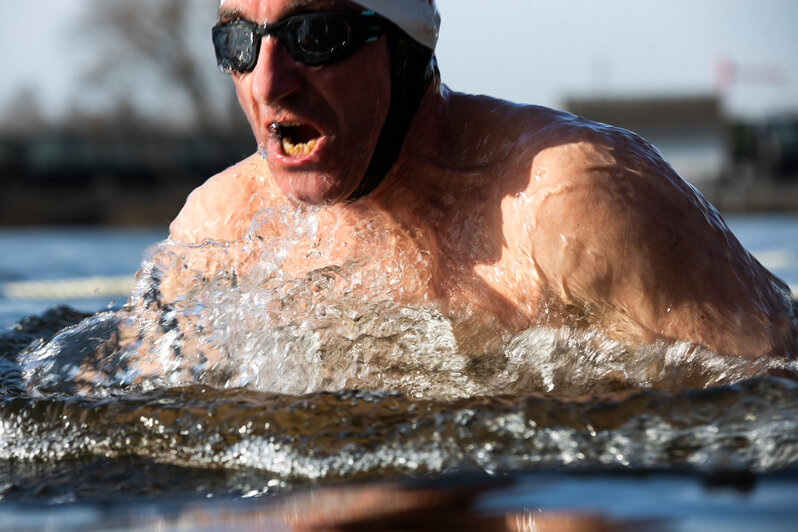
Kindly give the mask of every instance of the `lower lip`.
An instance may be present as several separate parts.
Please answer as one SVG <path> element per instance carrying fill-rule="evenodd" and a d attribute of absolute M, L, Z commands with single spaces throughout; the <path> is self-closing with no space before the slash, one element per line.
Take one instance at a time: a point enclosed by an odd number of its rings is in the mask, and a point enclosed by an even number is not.
<path fill-rule="evenodd" d="M 270 160 L 279 164 L 285 167 L 296 167 L 316 163 L 319 161 L 327 144 L 327 139 L 325 136 L 319 137 L 314 147 L 309 153 L 296 156 L 289 156 L 283 151 L 282 140 L 278 137 L 270 135 L 267 142 L 267 151 Z"/>

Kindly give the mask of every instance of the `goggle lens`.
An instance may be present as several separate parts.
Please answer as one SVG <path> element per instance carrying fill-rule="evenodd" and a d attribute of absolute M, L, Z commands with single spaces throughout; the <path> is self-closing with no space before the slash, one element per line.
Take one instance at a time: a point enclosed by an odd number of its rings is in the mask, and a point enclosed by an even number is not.
<path fill-rule="evenodd" d="M 327 17 L 289 21 L 287 25 L 288 32 L 295 37 L 295 43 L 302 52 L 307 54 L 318 55 L 330 54 L 337 48 L 346 46 L 351 38 L 351 27 L 348 20 L 341 18 Z"/>
<path fill-rule="evenodd" d="M 259 25 L 248 20 L 240 19 L 216 25 L 213 29 L 213 40 L 219 66 L 225 72 L 247 72 L 253 70 L 257 61 L 261 39 L 267 35 L 273 35 L 283 44 L 294 60 L 309 66 L 325 65 L 344 58 L 354 52 L 367 42 L 375 39 L 384 31 L 379 19 L 373 12 L 343 11 L 294 15 L 272 25 Z"/>
<path fill-rule="evenodd" d="M 243 21 L 237 21 L 213 28 L 213 40 L 219 66 L 223 71 L 247 71 L 253 69 L 257 50 L 254 28 Z"/>

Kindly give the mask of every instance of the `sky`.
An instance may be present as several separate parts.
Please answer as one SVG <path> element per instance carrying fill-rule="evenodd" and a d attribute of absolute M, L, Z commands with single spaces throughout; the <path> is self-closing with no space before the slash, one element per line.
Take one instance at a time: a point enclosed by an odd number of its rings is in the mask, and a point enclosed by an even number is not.
<path fill-rule="evenodd" d="M 756 119 L 798 112 L 798 0 L 561 0 L 545 2 L 534 0 L 437 0 L 443 23 L 437 53 L 444 81 L 454 90 L 486 94 L 519 102 L 559 107 L 566 96 L 651 96 L 710 93 L 716 89 L 716 64 L 723 58 L 739 66 L 739 79 L 722 92 L 728 114 Z M 83 74 L 96 56 L 96 45 L 77 30 L 88 0 L 63 0 L 24 2 L 1 0 L 8 7 L 0 37 L 4 76 L 0 85 L 0 113 L 7 109 L 12 96 L 24 88 L 33 90 L 45 114 L 54 118 L 65 112 L 85 86 Z M 215 68 L 212 49 L 208 43 L 208 68 Z M 209 26 L 213 19 L 213 2 L 203 1 L 209 5 Z"/>

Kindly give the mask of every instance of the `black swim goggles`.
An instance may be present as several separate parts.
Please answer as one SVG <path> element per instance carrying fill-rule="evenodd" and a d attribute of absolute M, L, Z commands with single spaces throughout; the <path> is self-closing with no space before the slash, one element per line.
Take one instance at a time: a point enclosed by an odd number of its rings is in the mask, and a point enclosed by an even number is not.
<path fill-rule="evenodd" d="M 276 37 L 294 60 L 308 66 L 326 65 L 342 59 L 358 50 L 364 44 L 375 40 L 384 32 L 383 19 L 372 11 L 326 11 L 293 15 L 273 24 L 260 25 L 244 18 L 218 24 L 211 29 L 219 68 L 225 72 L 250 72 L 254 69 L 258 59 L 261 40 L 266 34 Z"/>

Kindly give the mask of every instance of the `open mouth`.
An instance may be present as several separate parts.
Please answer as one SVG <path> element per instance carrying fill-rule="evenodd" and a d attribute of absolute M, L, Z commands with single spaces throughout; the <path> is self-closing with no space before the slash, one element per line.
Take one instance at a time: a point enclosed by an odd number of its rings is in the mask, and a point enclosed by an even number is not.
<path fill-rule="evenodd" d="M 270 132 L 275 135 L 280 139 L 283 151 L 287 155 L 293 157 L 307 155 L 311 153 L 322 135 L 315 127 L 306 124 L 290 123 L 272 123 L 269 128 Z"/>

